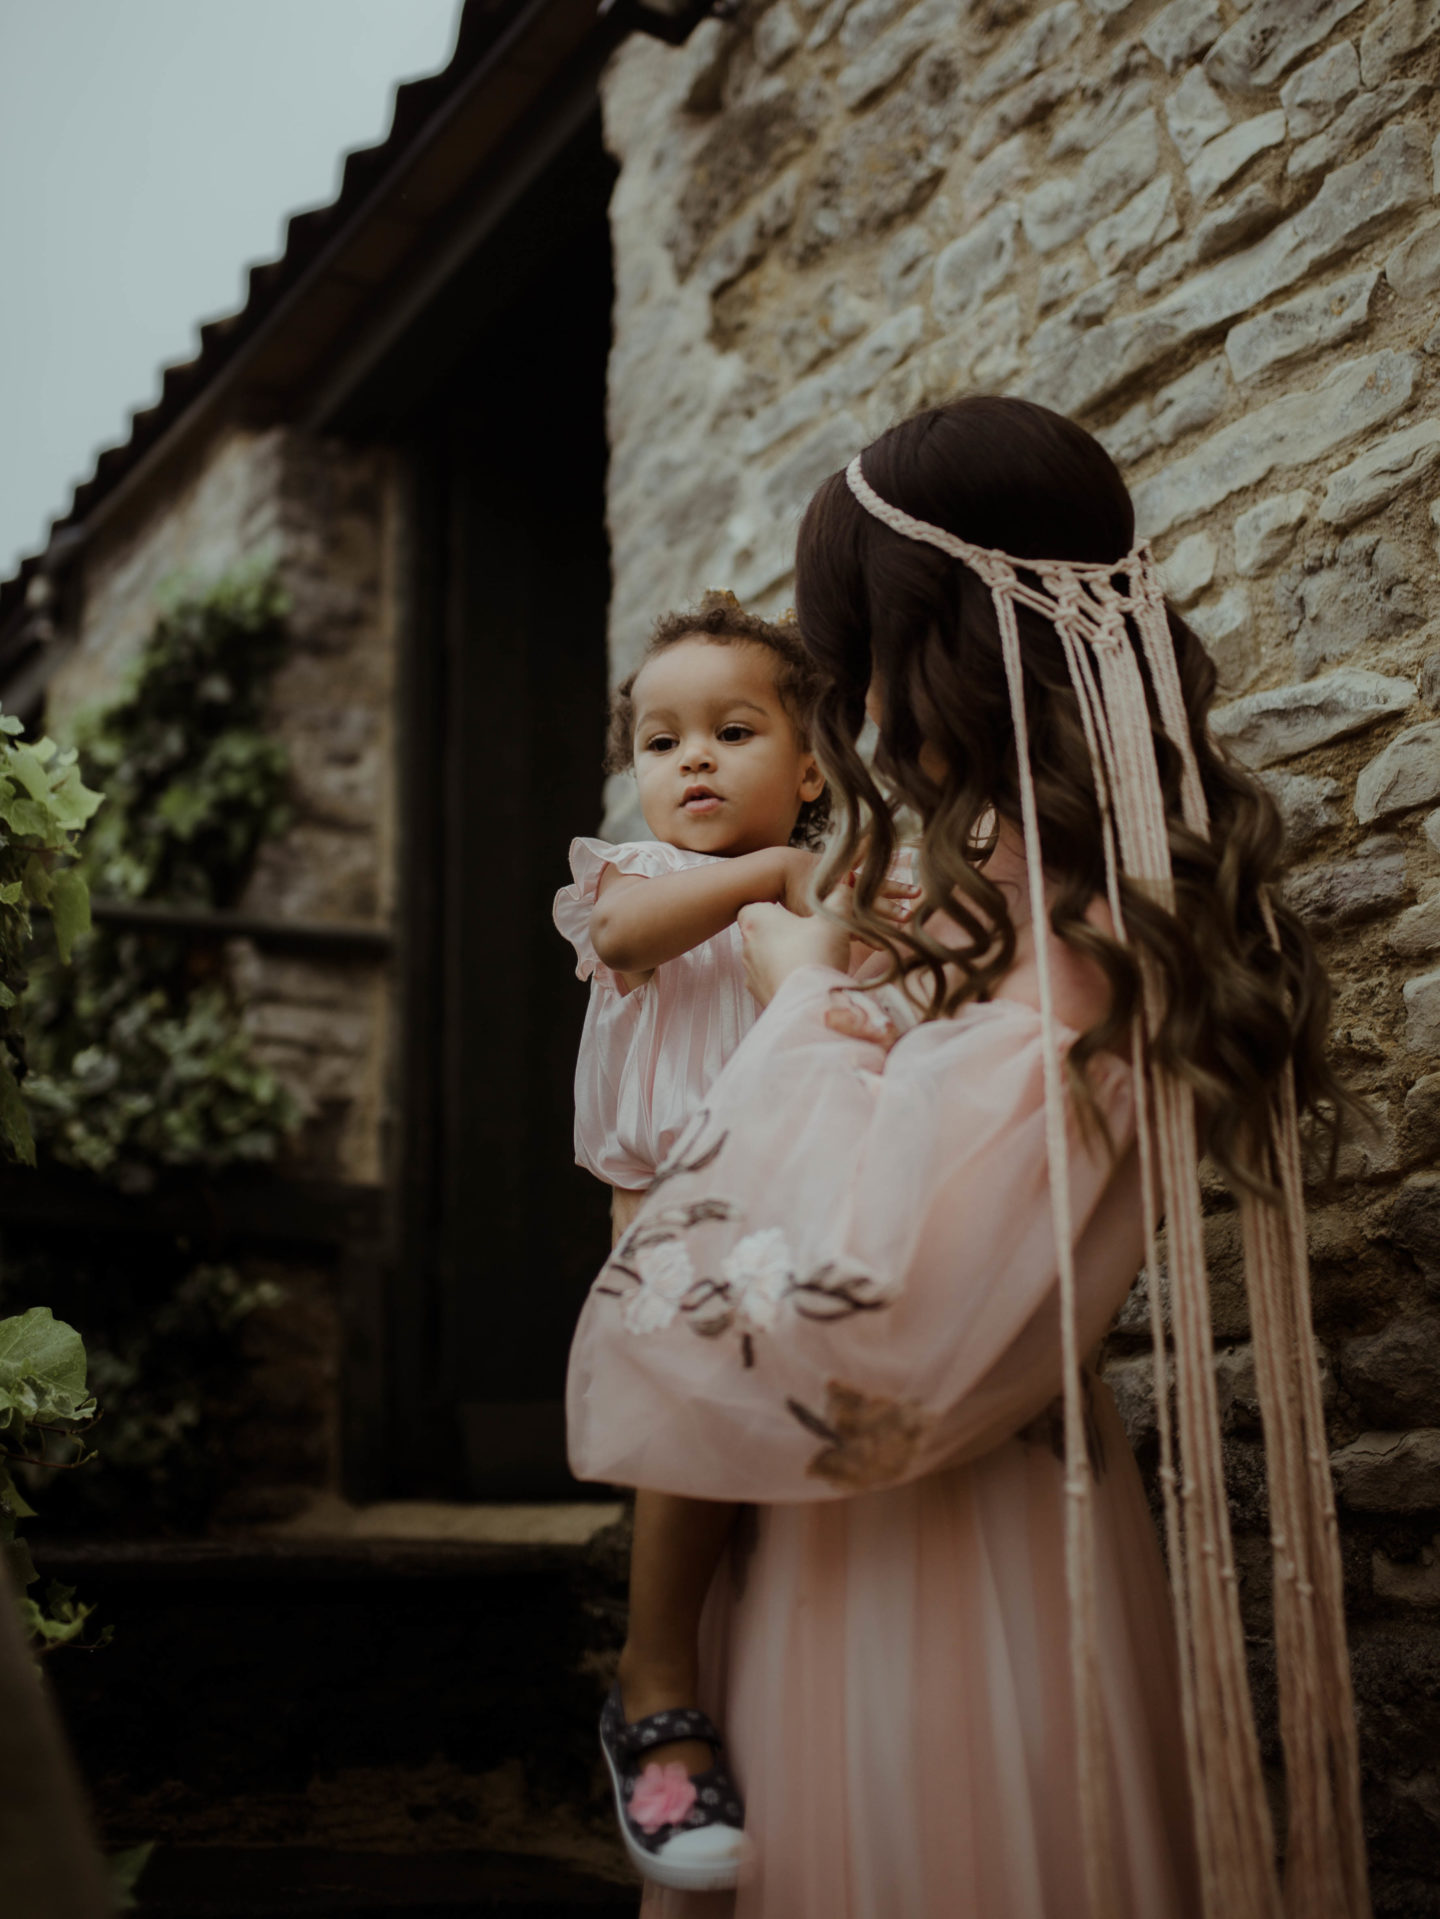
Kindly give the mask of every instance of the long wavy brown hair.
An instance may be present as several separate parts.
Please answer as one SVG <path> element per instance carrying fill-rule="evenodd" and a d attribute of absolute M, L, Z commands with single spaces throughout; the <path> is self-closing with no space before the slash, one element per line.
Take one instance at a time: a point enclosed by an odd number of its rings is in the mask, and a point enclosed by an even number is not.
<path fill-rule="evenodd" d="M 1004 894 L 984 873 L 998 819 L 1020 825 L 1018 767 L 998 626 L 989 590 L 975 574 L 936 549 L 899 535 L 864 511 L 837 472 L 813 496 L 798 537 L 796 602 L 802 640 L 824 675 L 810 731 L 836 803 L 841 828 L 819 885 L 822 891 L 863 856 L 854 893 L 857 930 L 891 955 L 895 975 L 914 977 L 933 1019 L 991 995 L 1015 962 L 1016 931 Z M 1255 1188 L 1258 1152 L 1285 1063 L 1292 1061 L 1300 1106 L 1329 1120 L 1352 1104 L 1326 1059 L 1329 984 L 1304 925 L 1275 897 L 1284 837 L 1277 808 L 1263 786 L 1211 742 L 1205 721 L 1216 691 L 1216 670 L 1196 635 L 1171 608 L 1168 619 L 1211 822 L 1210 839 L 1196 837 L 1181 818 L 1179 755 L 1164 734 L 1137 636 L 1166 808 L 1175 881 L 1173 913 L 1122 876 L 1121 894 L 1130 948 L 1085 921 L 1086 908 L 1106 887 L 1102 829 L 1089 750 L 1058 634 L 1041 615 L 1017 608 L 1036 799 L 1056 936 L 1100 965 L 1111 989 L 1110 1012 L 1071 1049 L 1072 1076 L 1083 1092 L 1085 1063 L 1101 1048 L 1123 1051 L 1140 992 L 1139 953 L 1154 959 L 1164 1002 L 1151 1056 L 1196 1089 L 1205 1148 L 1231 1182 Z M 1092 435 L 1065 418 L 1019 398 L 969 397 L 919 413 L 887 431 L 863 453 L 865 477 L 885 499 L 911 515 L 1018 558 L 1116 562 L 1134 546 L 1134 509 L 1117 467 Z M 895 812 L 903 805 L 921 819 L 920 909 L 904 931 L 877 912 L 878 891 L 896 850 Z M 858 747 L 872 679 L 883 713 L 871 769 Z M 958 945 L 927 932 L 927 919 L 942 911 L 961 933 Z M 1262 902 L 1268 895 L 1279 937 L 1272 943 Z"/>

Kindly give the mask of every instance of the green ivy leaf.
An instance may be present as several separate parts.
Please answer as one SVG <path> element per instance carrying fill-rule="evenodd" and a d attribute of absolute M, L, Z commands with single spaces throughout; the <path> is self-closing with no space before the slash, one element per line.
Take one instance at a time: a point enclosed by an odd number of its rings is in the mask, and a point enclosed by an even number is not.
<path fill-rule="evenodd" d="M 0 1321 L 0 1406 L 7 1407 L 34 1402 L 31 1417 L 47 1420 L 71 1420 L 87 1417 L 94 1407 L 86 1392 L 86 1355 L 82 1338 L 74 1328 L 54 1318 L 49 1307 L 38 1307 Z"/>
<path fill-rule="evenodd" d="M 154 1850 L 155 1842 L 150 1841 L 108 1856 L 111 1893 L 116 1908 L 121 1911 L 134 1910 L 137 1903 L 135 1896 L 140 1879 Z"/>

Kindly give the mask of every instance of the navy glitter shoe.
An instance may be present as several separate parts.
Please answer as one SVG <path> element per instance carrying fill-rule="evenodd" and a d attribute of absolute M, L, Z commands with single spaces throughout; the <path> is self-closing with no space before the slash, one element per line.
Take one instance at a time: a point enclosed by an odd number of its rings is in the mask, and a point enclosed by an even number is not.
<path fill-rule="evenodd" d="M 696 1708 L 659 1712 L 630 1723 L 625 1720 L 618 1684 L 608 1698 L 600 1718 L 600 1740 L 614 1788 L 617 1815 L 630 1859 L 641 1875 L 665 1887 L 688 1892 L 722 1891 L 735 1887 L 749 1848 L 743 1830 L 744 1806 L 723 1760 L 723 1744 L 713 1722 Z M 715 1763 L 704 1773 L 688 1776 L 680 1765 L 646 1767 L 646 1751 L 670 1741 L 701 1739 L 714 1749 Z"/>

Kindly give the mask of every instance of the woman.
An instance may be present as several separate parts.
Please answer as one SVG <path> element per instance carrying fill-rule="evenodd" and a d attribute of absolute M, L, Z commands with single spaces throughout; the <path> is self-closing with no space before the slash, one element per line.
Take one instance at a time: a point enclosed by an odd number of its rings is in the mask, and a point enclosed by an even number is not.
<path fill-rule="evenodd" d="M 1248 1697 L 1215 1427 L 1195 1172 L 1206 1150 L 1236 1191 L 1252 1266 L 1257 1362 L 1272 1454 L 1282 1712 L 1292 1770 L 1287 1867 L 1306 1912 L 1356 1916 L 1366 1909 L 1338 1583 L 1297 1217 L 1294 1114 L 1340 1095 L 1323 1057 L 1326 987 L 1300 925 L 1268 900 L 1281 838 L 1269 800 L 1207 740 L 1214 671 L 1188 628 L 1166 612 L 1117 470 L 1089 434 L 1026 402 L 972 398 L 903 422 L 822 487 L 806 513 L 796 561 L 801 638 L 828 678 L 812 735 L 846 823 L 826 871 L 844 874 L 864 846 L 852 922 L 892 957 L 890 985 L 866 995 L 844 976 L 845 920 L 755 906 L 742 916 L 753 991 L 768 1009 L 730 1062 L 593 1289 L 571 1358 L 571 1452 L 579 1475 L 756 1507 L 754 1529 L 710 1592 L 702 1691 L 727 1728 L 756 1864 L 736 1895 L 651 1895 L 646 1912 L 762 1919 L 1168 1919 L 1205 1910 L 1250 1919 L 1278 1911 L 1272 1845 Z M 1161 1204 L 1167 1212 L 1183 1485 L 1176 1491 L 1165 1395 L 1159 1405 L 1182 1655 L 1141 1486 L 1107 1392 L 1083 1366 L 1133 1282 Z M 904 932 L 875 910 L 894 847 L 891 799 L 920 816 L 922 907 Z M 867 709 L 878 727 L 878 788 L 855 749 Z M 636 1287 L 655 1293 L 655 1312 L 626 1310 Z"/>

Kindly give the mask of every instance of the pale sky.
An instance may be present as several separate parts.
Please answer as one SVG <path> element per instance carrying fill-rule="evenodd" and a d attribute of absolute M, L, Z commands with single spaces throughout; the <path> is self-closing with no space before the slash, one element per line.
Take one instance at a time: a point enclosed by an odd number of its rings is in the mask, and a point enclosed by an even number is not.
<path fill-rule="evenodd" d="M 0 580 L 45 543 L 50 520 L 68 509 L 71 487 L 91 473 L 97 451 L 127 437 L 129 413 L 158 397 L 160 367 L 194 355 L 197 325 L 241 304 L 248 265 L 279 254 L 289 214 L 333 199 L 345 150 L 377 142 L 389 128 L 395 85 L 445 66 L 453 47 L 460 0 L 0 0 Z"/>

